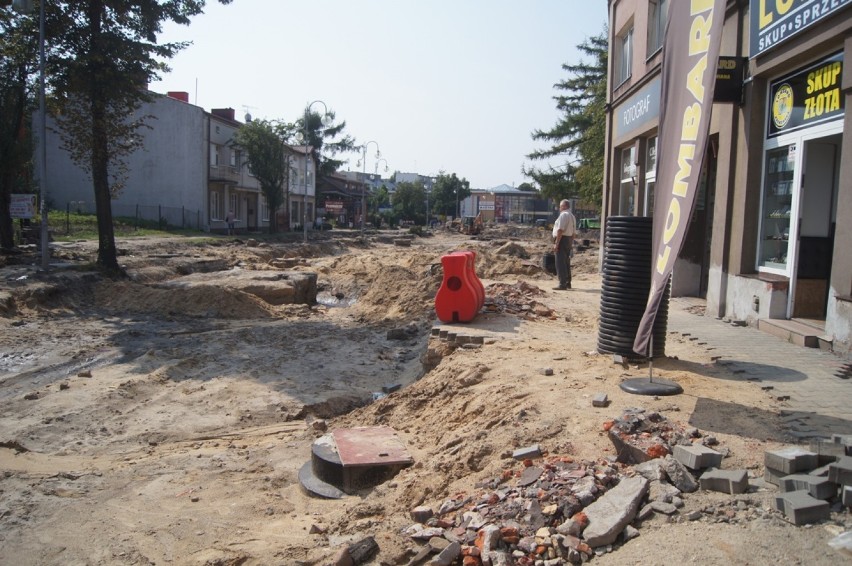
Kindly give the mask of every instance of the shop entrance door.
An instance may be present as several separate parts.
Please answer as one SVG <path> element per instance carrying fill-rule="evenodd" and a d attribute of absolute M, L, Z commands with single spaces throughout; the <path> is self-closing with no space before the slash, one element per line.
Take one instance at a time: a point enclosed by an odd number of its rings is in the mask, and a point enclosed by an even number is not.
<path fill-rule="evenodd" d="M 801 182 L 797 237 L 795 249 L 795 261 L 791 282 L 789 312 L 791 318 L 825 321 L 834 239 L 836 216 L 837 190 L 839 178 L 839 160 L 842 136 L 837 134 L 804 141 Z"/>

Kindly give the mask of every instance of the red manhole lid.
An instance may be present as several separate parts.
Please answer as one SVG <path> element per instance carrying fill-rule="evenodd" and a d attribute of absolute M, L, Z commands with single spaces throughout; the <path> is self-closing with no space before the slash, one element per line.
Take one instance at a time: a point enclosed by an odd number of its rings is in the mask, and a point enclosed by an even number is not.
<path fill-rule="evenodd" d="M 358 427 L 346 429 L 338 429 L 332 432 L 343 467 L 352 466 L 362 466 L 388 464 L 412 464 L 413 460 L 394 430 L 389 427 Z"/>

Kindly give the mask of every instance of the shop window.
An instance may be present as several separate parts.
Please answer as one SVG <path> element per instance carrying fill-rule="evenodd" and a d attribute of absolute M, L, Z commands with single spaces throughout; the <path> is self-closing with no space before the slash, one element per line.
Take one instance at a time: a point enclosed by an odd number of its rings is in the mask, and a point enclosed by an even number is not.
<path fill-rule="evenodd" d="M 618 86 L 631 78 L 632 66 L 633 38 L 633 28 L 631 27 L 618 36 L 616 40 L 616 74 L 615 81 Z"/>
<path fill-rule="evenodd" d="M 635 199 L 636 177 L 635 154 L 635 147 L 631 146 L 622 150 L 621 155 L 621 181 L 619 187 L 619 192 L 617 214 L 621 216 L 633 216 L 635 213 Z"/>
<path fill-rule="evenodd" d="M 766 152 L 764 191 L 761 219 L 760 267 L 785 271 L 787 267 L 789 245 L 791 212 L 794 187 L 794 167 L 796 151 L 796 143 Z"/>
<path fill-rule="evenodd" d="M 649 6 L 648 29 L 647 55 L 648 59 L 662 48 L 664 39 L 668 1 L 666 0 L 649 0 Z"/>
<path fill-rule="evenodd" d="M 646 160 L 645 161 L 646 166 L 643 211 L 643 216 L 653 216 L 655 192 L 656 168 L 657 136 L 648 139 L 647 144 Z"/>

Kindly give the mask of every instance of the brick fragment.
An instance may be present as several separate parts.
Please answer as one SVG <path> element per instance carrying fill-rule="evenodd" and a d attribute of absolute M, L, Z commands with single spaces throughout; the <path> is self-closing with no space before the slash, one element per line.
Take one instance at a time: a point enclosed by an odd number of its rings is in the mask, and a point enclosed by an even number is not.
<path fill-rule="evenodd" d="M 790 446 L 777 450 L 765 452 L 764 461 L 766 467 L 782 472 L 787 475 L 808 471 L 814 468 L 818 467 L 818 455 L 810 451 L 797 446 Z"/>
<path fill-rule="evenodd" d="M 598 393 L 593 397 L 592 402 L 593 407 L 607 407 L 609 403 L 608 395 L 604 393 Z"/>
<path fill-rule="evenodd" d="M 699 470 L 709 468 L 719 468 L 722 464 L 722 453 L 702 445 L 697 444 L 688 446 L 680 445 L 675 445 L 673 452 L 673 457 L 687 467 L 693 470 Z"/>
<path fill-rule="evenodd" d="M 738 494 L 745 493 L 748 489 L 748 473 L 744 470 L 726 470 L 710 469 L 703 474 L 699 481 L 701 489 L 708 490 L 717 491 L 730 494 Z"/>
<path fill-rule="evenodd" d="M 798 526 L 829 519 L 830 517 L 830 507 L 828 502 L 811 497 L 806 491 L 794 491 L 780 494 L 775 499 L 775 508 L 783 513 L 789 521 Z"/>
<path fill-rule="evenodd" d="M 434 513 L 430 506 L 417 506 L 411 510 L 410 514 L 412 519 L 416 522 L 421 524 L 426 523 L 429 519 L 433 517 Z"/>
<path fill-rule="evenodd" d="M 837 484 L 824 477 L 806 474 L 794 474 L 781 479 L 779 486 L 782 492 L 805 491 L 809 493 L 813 498 L 826 500 L 832 498 L 837 494 Z"/>

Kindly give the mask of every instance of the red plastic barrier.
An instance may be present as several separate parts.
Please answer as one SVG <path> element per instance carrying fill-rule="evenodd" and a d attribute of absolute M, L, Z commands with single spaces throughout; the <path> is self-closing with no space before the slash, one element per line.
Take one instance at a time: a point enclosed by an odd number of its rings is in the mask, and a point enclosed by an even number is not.
<path fill-rule="evenodd" d="M 471 322 L 484 304 L 485 293 L 483 285 L 475 273 L 475 254 L 471 251 L 461 251 L 442 256 L 441 260 L 443 268 L 443 281 L 436 295 L 435 302 L 436 314 L 441 321 L 446 323 L 455 322 Z"/>

